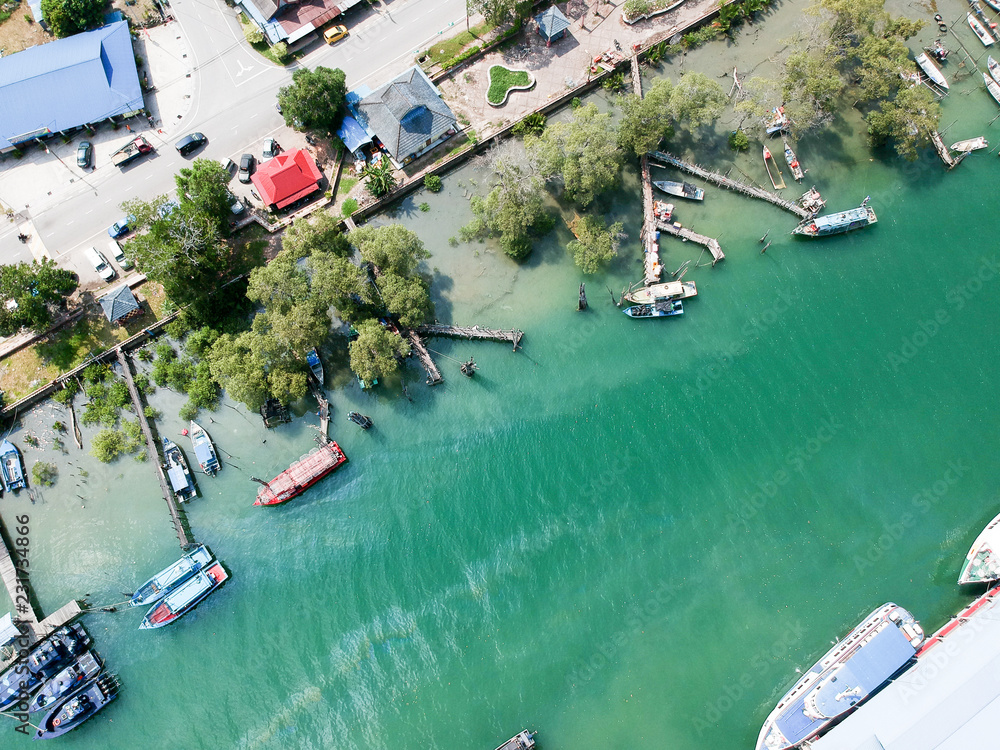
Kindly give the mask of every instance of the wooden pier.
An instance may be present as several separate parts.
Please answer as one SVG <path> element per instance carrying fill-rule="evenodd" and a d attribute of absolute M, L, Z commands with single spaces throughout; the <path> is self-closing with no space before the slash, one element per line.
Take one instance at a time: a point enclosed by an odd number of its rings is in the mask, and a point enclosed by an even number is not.
<path fill-rule="evenodd" d="M 133 379 L 129 358 L 119 347 L 117 355 L 145 439 L 149 459 L 156 467 L 156 471 L 162 494 L 166 502 L 181 548 L 186 549 L 191 543 L 186 531 L 177 506 L 175 498 L 164 473 L 162 460 L 148 421 L 144 412 L 144 406 Z"/>
<path fill-rule="evenodd" d="M 641 98 L 642 97 L 641 78 L 641 72 L 638 57 L 638 55 L 633 55 L 631 59 L 631 79 L 634 93 Z"/>
<path fill-rule="evenodd" d="M 645 285 L 657 284 L 661 280 L 662 266 L 660 261 L 658 244 L 656 240 L 656 219 L 654 211 L 654 202 L 649 165 L 649 155 L 643 155 L 641 159 L 641 178 L 643 201 L 643 223 L 641 237 L 644 252 L 643 261 Z"/>
<path fill-rule="evenodd" d="M 712 266 L 725 258 L 724 254 L 717 239 L 698 234 L 675 223 L 657 221 L 656 225 L 659 230 L 680 238 L 683 240 L 690 241 L 702 245 L 708 249 L 713 257 Z"/>
<path fill-rule="evenodd" d="M 324 443 L 329 440 L 330 405 L 328 400 L 325 396 L 321 386 L 313 375 L 310 374 L 309 381 L 312 392 L 318 403 L 319 407 L 320 430 L 321 438 Z"/>
<path fill-rule="evenodd" d="M 443 382 L 443 378 L 440 372 L 420 337 L 416 331 L 410 329 L 406 329 L 405 335 L 416 353 L 427 374 L 427 384 L 433 386 Z"/>
<path fill-rule="evenodd" d="M 953 169 L 962 159 L 956 159 L 951 155 L 950 151 L 944 143 L 941 134 L 937 131 L 933 131 L 929 136 L 938 155 L 948 170 Z"/>
<path fill-rule="evenodd" d="M 812 218 L 813 214 L 795 203 L 765 189 L 732 179 L 699 166 L 685 162 L 670 154 L 657 151 L 650 153 L 650 157 L 655 161 L 665 166 L 671 166 L 710 182 L 718 186 L 738 192 L 747 196 L 766 201 L 796 215 L 802 220 Z"/>
<path fill-rule="evenodd" d="M 426 336 L 437 336 L 469 339 L 488 340 L 511 343 L 514 351 L 518 349 L 524 334 L 521 330 L 501 330 L 482 328 L 477 325 L 469 327 L 438 324 L 419 325 L 414 329 L 416 333 Z"/>

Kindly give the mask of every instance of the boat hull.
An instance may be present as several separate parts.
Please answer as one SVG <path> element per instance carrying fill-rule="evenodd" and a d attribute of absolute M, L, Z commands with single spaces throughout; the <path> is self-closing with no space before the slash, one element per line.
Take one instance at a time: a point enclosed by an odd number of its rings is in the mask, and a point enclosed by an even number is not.
<path fill-rule="evenodd" d="M 212 557 L 206 546 L 199 544 L 196 548 L 146 581 L 135 593 L 129 602 L 129 606 L 144 606 L 154 604 L 180 585 L 199 570 L 211 563 Z"/>
<path fill-rule="evenodd" d="M 3 481 L 4 489 L 9 492 L 15 491 L 25 487 L 25 480 L 23 466 L 20 452 L 10 441 L 4 440 L 0 445 L 0 471 Z"/>
<path fill-rule="evenodd" d="M 99 678 L 86 683 L 54 705 L 52 709 L 39 724 L 35 739 L 48 739 L 60 736 L 76 728 L 88 720 L 117 696 L 117 688 L 113 678 Z"/>
<path fill-rule="evenodd" d="M 928 54 L 922 53 L 916 56 L 916 63 L 932 82 L 944 89 L 949 89 L 949 85 L 944 75 Z"/>
<path fill-rule="evenodd" d="M 993 45 L 996 41 L 986 28 L 976 17 L 969 13 L 967 16 L 967 21 L 974 32 L 983 44 L 983 45 L 988 47 Z"/>
<path fill-rule="evenodd" d="M 44 684 L 29 704 L 28 711 L 32 713 L 47 709 L 64 696 L 77 689 L 87 682 L 97 677 L 101 670 L 101 663 L 94 652 L 88 651 L 83 654 L 72 664 L 57 674 Z"/>
<path fill-rule="evenodd" d="M 869 226 L 879 221 L 872 207 L 864 206 L 860 208 L 816 218 L 804 221 L 793 230 L 793 234 L 811 237 L 820 237 L 843 233 Z"/>
<path fill-rule="evenodd" d="M 73 659 L 88 649 L 92 640 L 79 624 L 61 628 L 33 648 L 29 653 L 26 660 L 20 659 L 0 675 L 0 710 L 4 710 L 20 700 L 25 695 L 33 695 L 45 682 L 67 666 Z"/>
<path fill-rule="evenodd" d="M 199 465 L 204 473 L 210 476 L 214 476 L 219 471 L 221 467 L 215 447 L 207 431 L 192 420 L 189 425 L 189 432 L 194 453 Z"/>
<path fill-rule="evenodd" d="M 259 490 L 254 505 L 277 505 L 292 499 L 300 494 L 346 462 L 346 456 L 335 441 L 330 441 L 301 459 Z"/>
<path fill-rule="evenodd" d="M 977 537 L 966 557 L 966 561 L 958 578 L 958 584 L 964 584 L 988 583 L 1000 579 L 1000 522 L 1000 515 L 997 515 L 983 530 Z"/>
<path fill-rule="evenodd" d="M 697 288 L 695 282 L 685 282 L 676 281 L 649 286 L 635 290 L 626 295 L 625 300 L 638 305 L 651 303 L 658 299 L 686 299 L 697 295 Z"/>
<path fill-rule="evenodd" d="M 983 78 L 988 91 L 997 103 L 1000 104 L 1000 83 L 994 80 L 988 75 L 984 73 Z"/>
<path fill-rule="evenodd" d="M 214 563 L 196 574 L 186 582 L 169 594 L 159 603 L 149 610 L 140 625 L 138 629 L 156 629 L 175 622 L 190 611 L 201 601 L 228 579 L 228 575 L 219 562 Z"/>
<path fill-rule="evenodd" d="M 163 438 L 163 444 L 166 474 L 172 489 L 179 502 L 185 502 L 197 495 L 197 489 L 187 463 L 179 447 L 167 438 Z"/>
<path fill-rule="evenodd" d="M 691 200 L 703 201 L 704 197 L 704 189 L 697 187 L 690 183 L 671 181 L 653 181 L 652 185 L 663 193 Z"/>
<path fill-rule="evenodd" d="M 626 315 L 632 318 L 639 319 L 671 317 L 683 314 L 683 303 L 679 300 L 668 300 L 665 301 L 639 305 L 627 308 L 623 311 Z"/>

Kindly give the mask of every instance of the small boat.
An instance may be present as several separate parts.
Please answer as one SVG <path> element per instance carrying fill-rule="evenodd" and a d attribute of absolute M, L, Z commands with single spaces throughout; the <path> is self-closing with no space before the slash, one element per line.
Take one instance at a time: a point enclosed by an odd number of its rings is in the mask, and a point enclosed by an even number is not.
<path fill-rule="evenodd" d="M 5 439 L 0 444 L 0 470 L 5 490 L 11 492 L 25 487 L 25 480 L 20 451 L 12 443 Z"/>
<path fill-rule="evenodd" d="M 652 181 L 653 186 L 662 192 L 678 197 L 701 201 L 704 199 L 704 190 L 690 183 L 686 182 L 668 181 L 664 180 L 662 181 Z"/>
<path fill-rule="evenodd" d="M 774 189 L 784 189 L 786 186 L 782 178 L 781 173 L 769 149 L 765 146 L 763 149 L 763 157 L 766 168 Z M 774 165 L 775 171 L 778 177 L 777 182 L 772 174 L 768 163 L 769 160 Z"/>
<path fill-rule="evenodd" d="M 213 476 L 221 469 L 216 450 L 207 432 L 199 425 L 191 420 L 189 427 L 192 445 L 197 461 L 205 474 Z"/>
<path fill-rule="evenodd" d="M 204 545 L 199 545 L 192 550 L 145 582 L 130 599 L 128 604 L 133 607 L 153 604 L 161 599 L 167 594 L 199 570 L 211 563 L 212 555 Z"/>
<path fill-rule="evenodd" d="M 871 613 L 843 639 L 839 641 L 804 674 L 780 700 L 763 725 L 756 746 L 757 750 L 785 750 L 798 747 L 815 738 L 845 717 L 910 663 L 924 639 L 924 633 L 915 619 L 908 611 L 892 603 L 887 603 Z"/>
<path fill-rule="evenodd" d="M 522 731 L 499 746 L 494 750 L 532 750 L 536 747 L 535 738 L 537 733 L 527 730 Z"/>
<path fill-rule="evenodd" d="M 324 383 L 324 370 L 321 360 L 315 347 L 312 347 L 307 353 L 307 363 L 313 375 L 322 387 Z"/>
<path fill-rule="evenodd" d="M 803 221 L 793 230 L 793 234 L 797 234 L 812 237 L 818 237 L 841 233 L 868 226 L 878 222 L 876 214 L 870 206 L 864 204 L 858 208 Z"/>
<path fill-rule="evenodd" d="M 999 105 L 1000 103 L 1000 85 L 987 74 L 983 73 L 984 82 L 990 94 Z"/>
<path fill-rule="evenodd" d="M 990 46 L 994 44 L 996 40 L 986 28 L 972 13 L 967 13 L 967 20 L 970 26 L 984 46 Z"/>
<path fill-rule="evenodd" d="M 928 77 L 933 82 L 940 87 L 947 90 L 949 85 L 944 75 L 935 63 L 927 53 L 923 52 L 916 56 L 915 61 L 920 68 Z"/>
<path fill-rule="evenodd" d="M 647 304 L 641 304 L 626 308 L 623 312 L 628 316 L 634 318 L 653 318 L 675 316 L 683 314 L 683 303 L 679 300 L 657 300 Z"/>
<path fill-rule="evenodd" d="M 358 412 L 352 411 L 347 414 L 349 420 L 366 430 L 370 428 L 373 424 L 371 418 Z"/>
<path fill-rule="evenodd" d="M 25 697 L 33 694 L 42 684 L 69 664 L 74 658 L 88 649 L 92 640 L 79 624 L 61 627 L 30 651 L 26 659 L 20 659 L 10 666 L 0 677 L 0 711 L 4 710 Z"/>
<path fill-rule="evenodd" d="M 185 582 L 170 592 L 157 604 L 149 610 L 140 624 L 138 629 L 153 629 L 162 627 L 175 621 L 195 607 L 197 603 L 203 599 L 227 579 L 228 575 L 217 560 L 208 567 L 197 572 Z"/>
<path fill-rule="evenodd" d="M 179 502 L 185 502 L 196 496 L 197 492 L 191 473 L 180 449 L 175 443 L 167 438 L 163 438 L 163 446 L 166 472 L 173 490 Z"/>
<path fill-rule="evenodd" d="M 695 282 L 691 281 L 683 282 L 679 280 L 665 283 L 653 285 L 634 290 L 628 293 L 624 299 L 635 304 L 647 304 L 660 299 L 684 299 L 696 296 L 698 292 Z"/>
<path fill-rule="evenodd" d="M 987 583 L 1000 579 L 1000 533 L 1000 514 L 989 523 L 977 537 L 967 555 L 966 560 L 958 580 L 958 584 Z"/>
<path fill-rule="evenodd" d="M 987 60 L 988 64 L 988 69 L 991 76 L 997 83 L 1000 83 L 1000 65 L 992 56 L 988 56 Z"/>
<path fill-rule="evenodd" d="M 957 142 L 951 145 L 951 149 L 958 152 L 969 152 L 982 149 L 988 147 L 988 140 L 984 137 L 978 137 Z"/>
<path fill-rule="evenodd" d="M 770 136 L 787 130 L 790 122 L 785 114 L 783 106 L 779 106 L 772 109 L 769 115 L 763 119 L 766 132 Z"/>
<path fill-rule="evenodd" d="M 786 139 L 783 139 L 784 151 L 785 160 L 789 167 L 795 180 L 799 183 L 804 177 L 804 172 L 794 152 L 788 143 Z"/>
<path fill-rule="evenodd" d="M 32 700 L 27 710 L 32 713 L 48 708 L 64 695 L 78 688 L 83 684 L 97 677 L 102 668 L 101 664 L 95 653 L 89 650 L 81 655 L 72 663 L 46 682 Z"/>
<path fill-rule="evenodd" d="M 1000 2 L 997 0 L 985 0 L 986 3 L 996 12 L 1000 13 Z"/>
<path fill-rule="evenodd" d="M 119 685 L 116 678 L 108 674 L 90 681 L 81 686 L 75 691 L 63 697 L 39 723 L 34 739 L 47 739 L 60 736 L 76 728 L 92 717 L 105 706 L 117 697 Z"/>

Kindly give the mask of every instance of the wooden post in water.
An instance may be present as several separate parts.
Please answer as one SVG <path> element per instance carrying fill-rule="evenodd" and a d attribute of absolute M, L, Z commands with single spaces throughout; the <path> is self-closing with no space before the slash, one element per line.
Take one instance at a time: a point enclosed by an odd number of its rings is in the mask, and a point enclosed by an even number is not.
<path fill-rule="evenodd" d="M 587 309 L 588 304 L 585 292 L 585 283 L 580 284 L 579 292 L 578 311 L 582 311 Z"/>

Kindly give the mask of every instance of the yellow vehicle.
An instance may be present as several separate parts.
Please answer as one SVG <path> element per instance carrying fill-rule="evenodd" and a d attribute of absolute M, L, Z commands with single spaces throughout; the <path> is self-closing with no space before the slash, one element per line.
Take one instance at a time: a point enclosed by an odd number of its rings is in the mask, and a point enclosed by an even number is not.
<path fill-rule="evenodd" d="M 324 32 L 324 40 L 329 44 L 333 44 L 341 40 L 349 35 L 348 29 L 343 25 L 337 25 L 331 27 Z"/>

